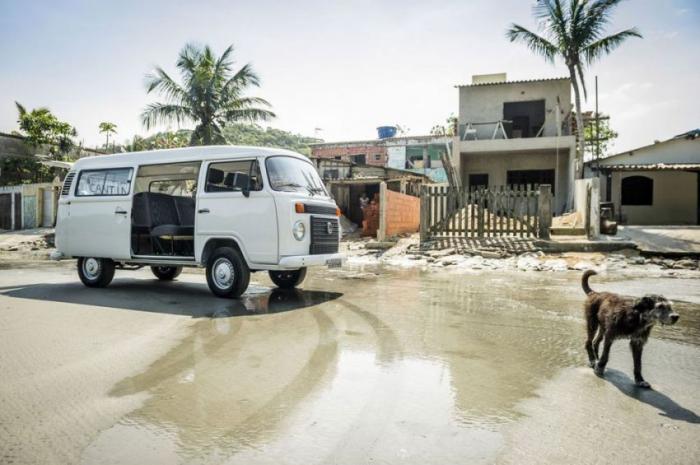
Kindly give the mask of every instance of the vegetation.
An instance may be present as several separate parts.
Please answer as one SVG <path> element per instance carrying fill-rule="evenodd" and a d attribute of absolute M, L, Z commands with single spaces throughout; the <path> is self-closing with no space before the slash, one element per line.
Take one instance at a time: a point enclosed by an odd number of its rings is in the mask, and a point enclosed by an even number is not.
<path fill-rule="evenodd" d="M 101 134 L 106 134 L 106 139 L 105 148 L 109 150 L 109 140 L 110 134 L 116 134 L 117 125 L 113 123 L 104 121 L 99 124 L 99 130 Z"/>
<path fill-rule="evenodd" d="M 34 109 L 29 113 L 24 106 L 15 101 L 19 116 L 18 121 L 21 133 L 25 138 L 25 142 L 32 147 L 38 147 L 42 145 L 48 145 L 50 154 L 55 158 L 59 159 L 66 155 L 75 145 L 73 138 L 77 136 L 77 131 L 69 123 L 61 121 L 51 113 L 49 109 L 44 107 Z"/>
<path fill-rule="evenodd" d="M 208 45 L 202 48 L 189 44 L 181 50 L 176 65 L 181 74 L 182 84 L 176 83 L 162 68 L 157 67 L 153 73 L 146 76 L 147 93 L 157 91 L 165 98 L 166 102 L 149 104 L 142 114 L 143 125 L 148 129 L 160 123 L 173 123 L 194 122 L 196 126 L 190 137 L 189 145 L 200 145 L 221 144 L 226 142 L 223 130 L 228 123 L 265 121 L 276 116 L 269 110 L 270 104 L 262 98 L 245 96 L 246 88 L 259 86 L 259 78 L 248 63 L 233 73 L 233 45 L 229 46 L 218 59 Z"/>
<path fill-rule="evenodd" d="M 533 32 L 520 25 L 512 24 L 506 34 L 511 42 L 518 41 L 523 43 L 532 51 L 553 63 L 557 57 L 563 60 L 569 72 L 575 96 L 575 106 L 578 128 L 583 128 L 581 101 L 581 88 L 585 98 L 587 93 L 585 85 L 584 68 L 614 50 L 630 37 L 642 37 L 636 28 L 627 29 L 604 37 L 606 27 L 610 21 L 613 10 L 622 0 L 571 0 L 565 6 L 561 0 L 539 0 L 534 8 L 533 12 L 543 36 Z M 584 138 L 578 136 L 578 153 L 576 167 L 576 177 L 580 179 L 583 175 Z"/>
<path fill-rule="evenodd" d="M 430 135 L 441 136 L 454 136 L 457 132 L 458 121 L 457 117 L 452 113 L 446 120 L 444 125 L 438 124 L 433 126 L 430 131 Z"/>
<path fill-rule="evenodd" d="M 26 144 L 31 148 L 32 152 L 39 152 L 43 148 L 47 149 L 49 157 L 55 159 L 65 159 L 75 144 L 73 138 L 77 136 L 75 128 L 67 122 L 60 121 L 48 108 L 42 107 L 28 111 L 21 103 L 15 102 L 18 112 L 18 122 L 20 131 L 14 133 L 23 137 Z M 32 156 L 15 156 L 0 158 L 0 185 L 14 185 L 22 183 L 43 182 L 49 182 L 55 177 L 57 170 L 41 164 L 38 159 Z"/>
<path fill-rule="evenodd" d="M 613 140 L 618 137 L 618 133 L 611 128 L 609 120 L 606 116 L 600 114 L 600 118 L 598 122 L 598 126 L 596 126 L 595 113 L 591 112 L 586 119 L 584 123 L 585 152 L 584 160 L 595 160 L 599 158 L 603 158 L 609 155 L 608 150 Z M 599 157 L 597 152 L 598 148 L 600 150 Z"/>
<path fill-rule="evenodd" d="M 263 128 L 255 124 L 249 124 L 233 123 L 225 126 L 222 131 L 224 143 L 234 145 L 267 146 L 287 149 L 310 155 L 309 144 L 320 142 L 323 140 L 304 136 L 273 128 Z M 123 148 L 127 151 L 136 151 L 182 147 L 187 146 L 193 131 L 182 129 L 183 130 L 161 132 L 146 138 L 136 136 Z"/>

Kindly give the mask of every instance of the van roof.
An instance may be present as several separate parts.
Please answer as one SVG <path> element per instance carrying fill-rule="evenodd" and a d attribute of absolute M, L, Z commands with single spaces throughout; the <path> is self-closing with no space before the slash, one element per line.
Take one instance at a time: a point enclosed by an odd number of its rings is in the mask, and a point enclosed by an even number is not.
<path fill-rule="evenodd" d="M 253 156 L 276 155 L 286 155 L 308 161 L 308 158 L 298 153 L 284 149 L 248 146 L 234 146 L 221 145 L 217 146 L 202 146 L 124 153 L 81 158 L 74 163 L 73 170 L 77 170 L 110 167 L 128 166 L 204 160 L 212 160 L 236 158 L 243 158 Z"/>

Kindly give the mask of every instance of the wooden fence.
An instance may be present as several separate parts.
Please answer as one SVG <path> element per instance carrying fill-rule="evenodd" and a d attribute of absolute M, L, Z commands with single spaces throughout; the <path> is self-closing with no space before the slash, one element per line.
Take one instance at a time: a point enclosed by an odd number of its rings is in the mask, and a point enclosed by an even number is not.
<path fill-rule="evenodd" d="M 447 186 L 423 186 L 421 194 L 421 241 L 437 238 L 474 237 L 478 238 L 507 236 L 514 237 L 530 237 L 549 238 L 549 229 L 551 225 L 552 197 L 550 185 L 542 185 L 537 188 L 529 186 L 505 186 L 479 189 L 468 191 L 451 189 Z"/>

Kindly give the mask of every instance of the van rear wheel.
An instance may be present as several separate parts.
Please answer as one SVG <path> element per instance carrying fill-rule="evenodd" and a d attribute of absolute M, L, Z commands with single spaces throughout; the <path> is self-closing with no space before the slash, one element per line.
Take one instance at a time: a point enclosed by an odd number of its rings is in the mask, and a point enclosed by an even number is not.
<path fill-rule="evenodd" d="M 152 266 L 151 269 L 152 273 L 160 280 L 168 281 L 173 280 L 179 276 L 182 270 L 182 267 L 168 266 Z"/>
<path fill-rule="evenodd" d="M 113 261 L 109 259 L 90 257 L 83 257 L 78 259 L 77 267 L 80 279 L 85 286 L 98 288 L 105 287 L 110 284 L 114 276 L 115 270 L 115 266 Z"/>
<path fill-rule="evenodd" d="M 280 288 L 287 289 L 296 287 L 304 281 L 308 268 L 304 267 L 297 270 L 273 270 L 269 271 L 270 279 Z"/>
<path fill-rule="evenodd" d="M 237 298 L 245 292 L 249 284 L 250 278 L 250 271 L 244 259 L 236 249 L 229 247 L 220 247 L 213 252 L 207 264 L 206 275 L 207 282 L 210 289 L 216 296 L 227 298 Z"/>

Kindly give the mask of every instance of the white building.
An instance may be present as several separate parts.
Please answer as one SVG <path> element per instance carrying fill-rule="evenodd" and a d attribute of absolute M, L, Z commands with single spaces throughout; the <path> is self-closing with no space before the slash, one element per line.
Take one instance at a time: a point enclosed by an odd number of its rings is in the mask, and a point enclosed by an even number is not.
<path fill-rule="evenodd" d="M 625 224 L 656 225 L 700 225 L 699 201 L 700 189 L 700 128 L 679 135 L 670 139 L 611 156 L 597 162 L 589 162 L 587 171 L 594 175 L 597 171 L 601 177 L 601 198 L 613 202 L 617 220 Z"/>

